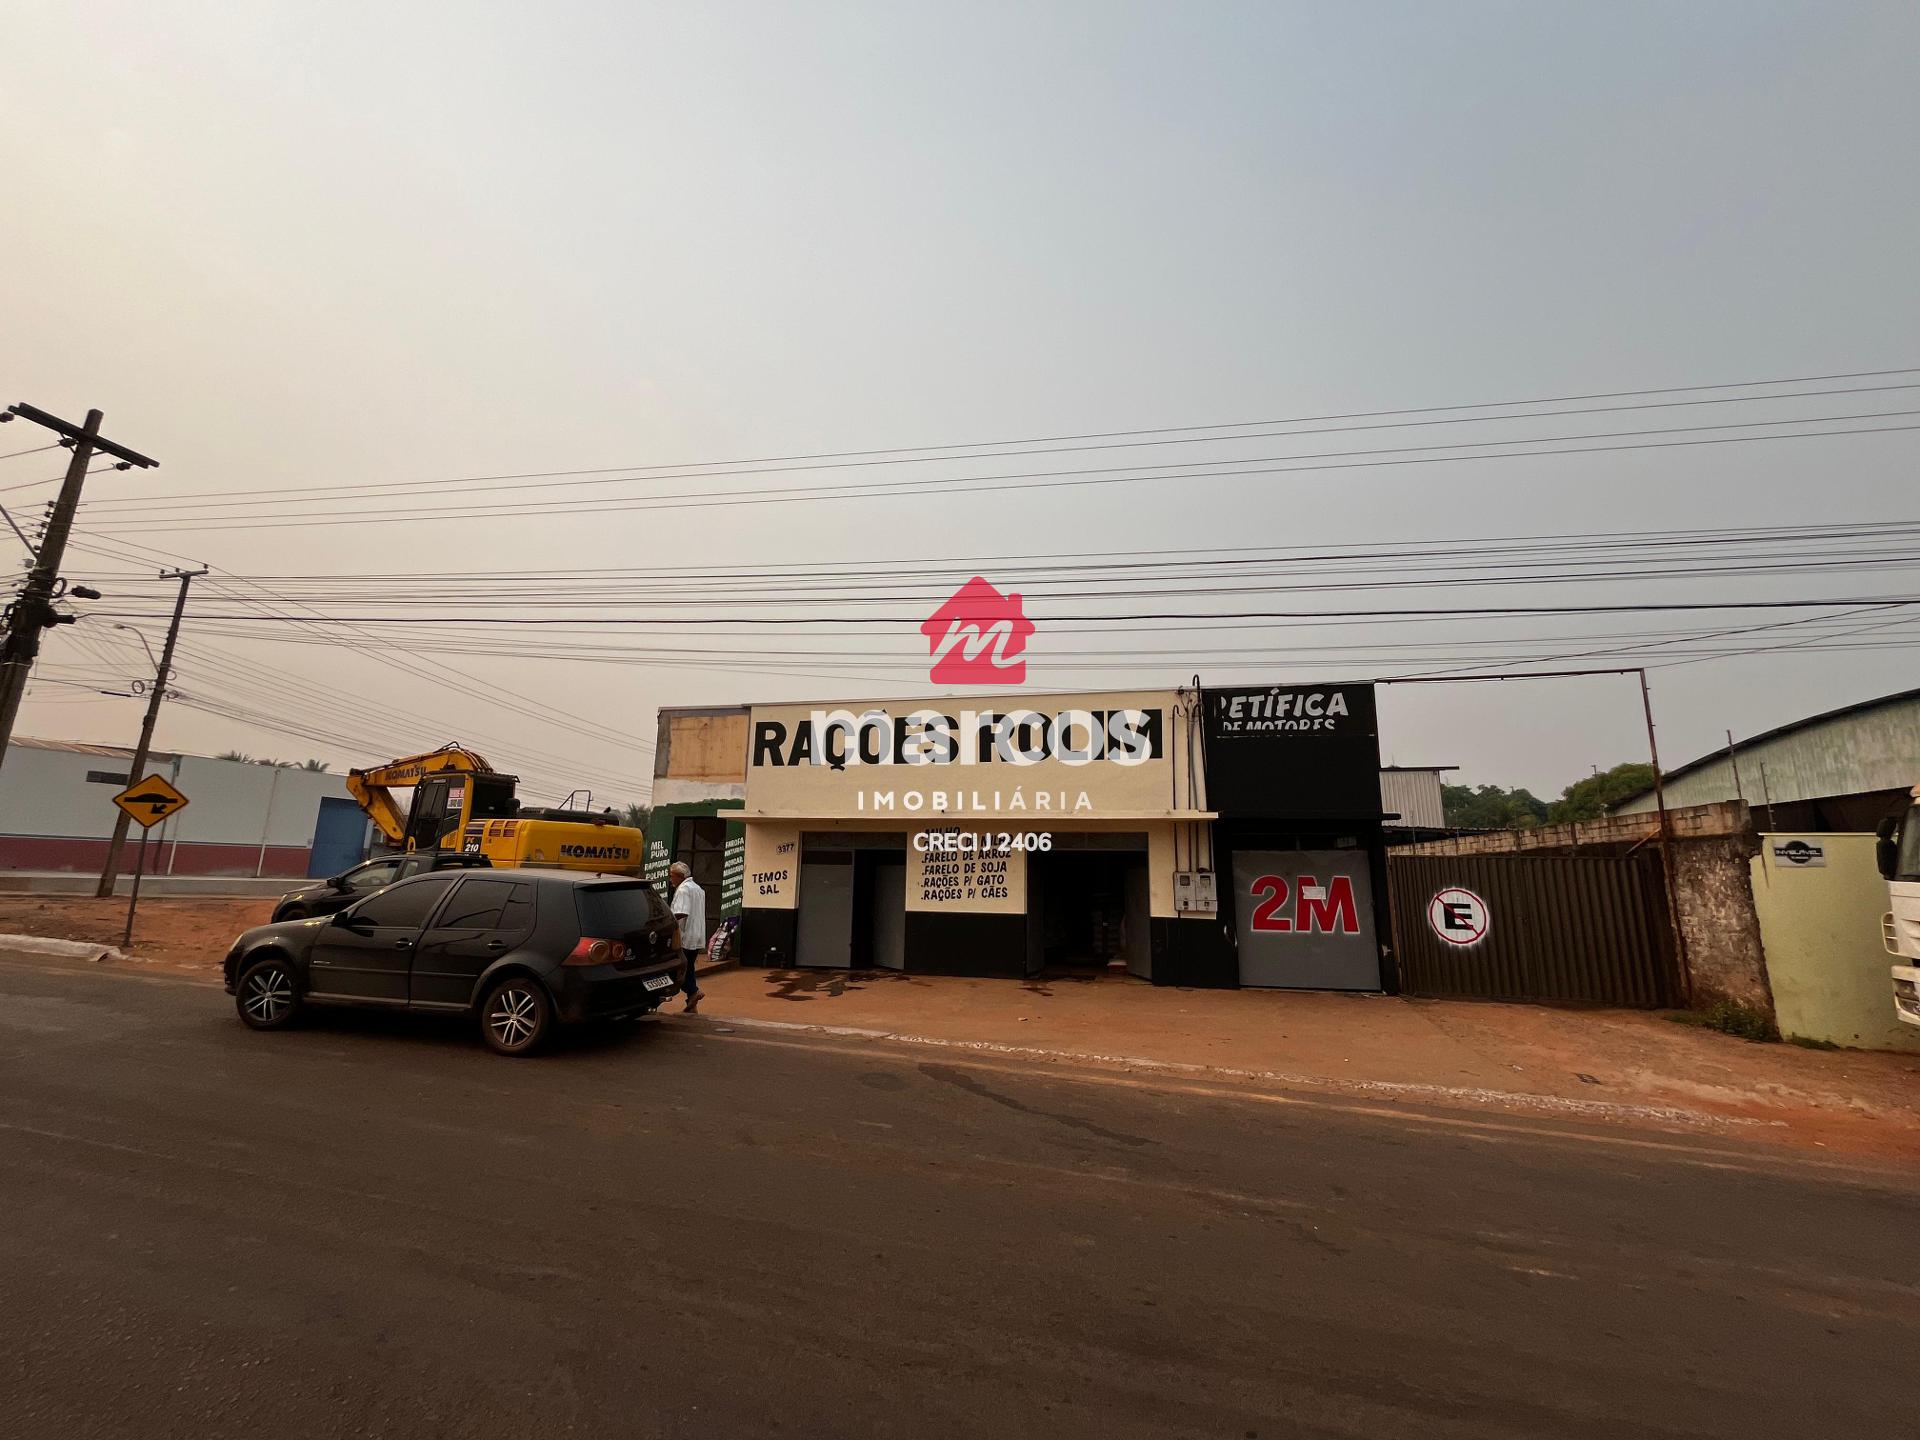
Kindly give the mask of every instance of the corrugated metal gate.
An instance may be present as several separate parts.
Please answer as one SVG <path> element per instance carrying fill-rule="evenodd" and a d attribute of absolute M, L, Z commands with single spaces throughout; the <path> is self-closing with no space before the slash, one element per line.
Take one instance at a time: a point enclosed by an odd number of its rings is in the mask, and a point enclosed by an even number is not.
<path fill-rule="evenodd" d="M 1389 857 L 1388 874 L 1394 936 L 1403 992 L 1430 996 L 1528 1001 L 1570 1001 L 1655 1009 L 1677 1003 L 1677 987 L 1658 856 L 1645 853 L 1628 857 L 1498 855 Z"/>

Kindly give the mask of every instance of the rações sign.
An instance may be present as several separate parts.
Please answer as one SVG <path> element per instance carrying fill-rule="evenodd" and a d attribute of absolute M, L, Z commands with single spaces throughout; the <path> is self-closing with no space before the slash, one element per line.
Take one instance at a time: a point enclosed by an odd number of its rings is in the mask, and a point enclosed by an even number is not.
<path fill-rule="evenodd" d="M 754 706 L 749 714 L 747 813 L 761 816 L 991 818 L 1002 828 L 1032 828 L 1040 819 L 1165 813 L 1177 807 L 1172 765 L 1187 732 L 1174 730 L 1176 696 L 1169 692 L 1118 692 L 1075 696 L 1021 696 L 1019 702 L 948 699 L 925 703 L 877 702 L 818 706 Z"/>

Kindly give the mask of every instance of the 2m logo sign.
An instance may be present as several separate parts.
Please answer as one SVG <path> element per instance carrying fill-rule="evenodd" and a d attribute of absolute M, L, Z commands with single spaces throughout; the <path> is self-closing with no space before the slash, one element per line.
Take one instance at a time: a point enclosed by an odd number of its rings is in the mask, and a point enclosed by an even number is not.
<path fill-rule="evenodd" d="M 1359 935 L 1360 929 L 1352 879 L 1344 875 L 1334 876 L 1324 888 L 1310 875 L 1300 876 L 1295 890 L 1284 876 L 1262 875 L 1251 883 L 1250 894 L 1257 902 L 1250 921 L 1255 932 L 1277 933 L 1315 933 Z M 1293 903 L 1290 914 L 1288 908 L 1290 898 Z"/>

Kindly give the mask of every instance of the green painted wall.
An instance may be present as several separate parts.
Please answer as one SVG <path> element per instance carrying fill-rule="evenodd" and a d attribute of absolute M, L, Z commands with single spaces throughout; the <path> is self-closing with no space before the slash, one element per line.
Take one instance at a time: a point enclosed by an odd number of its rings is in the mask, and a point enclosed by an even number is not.
<path fill-rule="evenodd" d="M 1875 837 L 1869 834 L 1811 834 L 1800 837 L 1825 849 L 1826 865 L 1818 868 L 1801 868 L 1774 856 L 1773 845 L 1795 838 L 1788 835 L 1761 835 L 1762 852 L 1750 861 L 1753 895 L 1780 1032 L 1852 1047 L 1920 1053 L 1920 1030 L 1895 1019 L 1889 966 L 1897 961 L 1883 947 L 1880 919 L 1888 907 L 1887 889 L 1875 866 Z"/>
<path fill-rule="evenodd" d="M 664 891 L 672 861 L 675 820 L 684 816 L 715 817 L 726 811 L 743 809 L 744 802 L 737 799 L 718 799 L 655 806 L 646 829 L 644 877 Z M 710 915 L 710 921 L 738 916 L 741 910 L 744 869 L 745 828 L 742 822 L 731 821 L 727 824 L 723 862 L 723 879 L 717 915 Z"/>

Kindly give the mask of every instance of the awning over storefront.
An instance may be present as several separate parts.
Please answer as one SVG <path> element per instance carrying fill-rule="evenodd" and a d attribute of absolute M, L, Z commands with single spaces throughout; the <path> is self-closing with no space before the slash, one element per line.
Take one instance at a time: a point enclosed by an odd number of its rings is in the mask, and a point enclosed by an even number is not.
<path fill-rule="evenodd" d="M 830 814 L 801 811 L 736 812 L 727 817 L 749 823 L 854 822 L 868 827 L 922 829 L 926 828 L 1016 826 L 1031 828 L 1044 824 L 1095 826 L 1117 823 L 1131 824 L 1204 822 L 1218 819 L 1216 812 L 1201 810 L 1165 811 L 1136 811 L 1114 810 L 1078 814 L 1039 810 L 965 813 L 887 811 L 852 814 L 837 812 Z"/>

